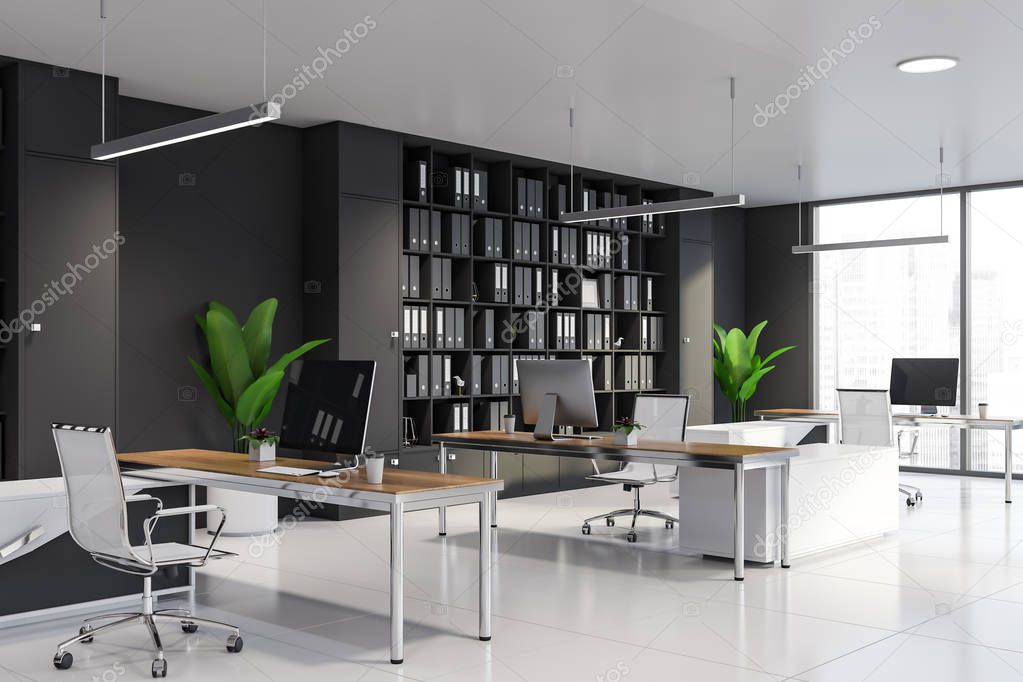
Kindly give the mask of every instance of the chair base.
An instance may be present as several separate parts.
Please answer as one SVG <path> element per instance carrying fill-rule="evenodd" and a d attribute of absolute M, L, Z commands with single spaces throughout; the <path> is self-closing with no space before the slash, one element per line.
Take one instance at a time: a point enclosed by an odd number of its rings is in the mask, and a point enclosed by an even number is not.
<path fill-rule="evenodd" d="M 916 506 L 918 502 L 923 500 L 922 490 L 918 487 L 900 482 L 898 486 L 898 491 L 906 496 L 906 502 L 907 506 L 912 507 Z"/>
<path fill-rule="evenodd" d="M 627 542 L 637 542 L 637 536 L 635 528 L 637 519 L 641 517 L 657 518 L 664 521 L 665 527 L 671 529 L 678 523 L 678 519 L 660 511 L 642 508 L 640 501 L 640 490 L 643 486 L 630 483 L 625 489 L 632 489 L 634 496 L 634 503 L 632 508 L 615 510 L 607 513 L 598 515 L 585 519 L 582 525 L 582 534 L 587 535 L 591 534 L 591 523 L 595 521 L 604 520 L 607 526 L 611 527 L 615 525 L 614 519 L 619 517 L 632 516 L 630 529 L 626 536 Z"/>
<path fill-rule="evenodd" d="M 157 621 L 177 621 L 184 633 L 195 633 L 200 625 L 223 628 L 229 631 L 226 646 L 227 652 L 236 653 L 242 651 L 243 641 L 238 627 L 227 623 L 192 616 L 191 611 L 184 609 L 172 609 L 152 610 L 153 600 L 151 590 L 151 577 L 144 577 L 143 610 L 139 612 L 124 612 L 104 614 L 86 619 L 77 636 L 59 643 L 53 661 L 56 669 L 69 669 L 74 661 L 68 647 L 77 644 L 90 644 L 96 636 L 101 636 L 130 625 L 144 625 L 150 633 L 155 654 L 152 669 L 152 677 L 166 677 L 168 669 L 160 636 L 157 626 Z M 113 621 L 97 626 L 92 623 L 111 619 Z"/>

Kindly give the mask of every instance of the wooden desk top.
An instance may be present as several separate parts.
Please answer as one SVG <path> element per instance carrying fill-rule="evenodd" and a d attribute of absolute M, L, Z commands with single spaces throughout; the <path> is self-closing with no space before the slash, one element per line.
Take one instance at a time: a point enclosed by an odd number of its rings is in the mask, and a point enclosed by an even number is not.
<path fill-rule="evenodd" d="M 493 446 L 497 449 L 507 447 L 509 451 L 522 450 L 539 451 L 548 450 L 555 454 L 575 451 L 585 456 L 600 454 L 658 452 L 668 454 L 713 459 L 755 458 L 767 455 L 795 454 L 795 448 L 753 446 L 717 443 L 681 442 L 643 440 L 641 435 L 639 444 L 635 446 L 624 446 L 616 443 L 613 436 L 605 436 L 594 440 L 573 439 L 550 441 L 535 440 L 531 432 L 518 432 L 511 434 L 501 431 L 474 431 L 440 434 L 434 434 L 432 440 L 438 443 L 443 442 L 455 447 L 469 445 L 478 447 Z"/>
<path fill-rule="evenodd" d="M 153 467 L 182 469 L 318 486 L 397 495 L 499 484 L 503 487 L 503 481 L 499 479 L 479 478 L 459 475 L 428 472 L 406 471 L 385 468 L 382 485 L 369 484 L 366 478 L 365 466 L 345 476 L 321 478 L 315 474 L 303 476 L 291 476 L 260 472 L 256 470 L 273 466 L 282 466 L 313 469 L 321 469 L 328 465 L 322 461 L 280 457 L 273 461 L 261 462 L 250 462 L 245 454 L 207 450 L 183 449 L 174 450 L 128 453 L 117 454 L 119 463 Z"/>

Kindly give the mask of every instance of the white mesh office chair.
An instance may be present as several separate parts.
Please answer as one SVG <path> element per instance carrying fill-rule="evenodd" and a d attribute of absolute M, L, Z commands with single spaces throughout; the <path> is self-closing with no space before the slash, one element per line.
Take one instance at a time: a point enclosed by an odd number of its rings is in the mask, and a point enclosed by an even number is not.
<path fill-rule="evenodd" d="M 110 428 L 90 427 L 54 423 L 52 427 L 68 500 L 68 518 L 71 537 L 98 563 L 106 567 L 143 578 L 142 611 L 106 614 L 86 620 L 78 635 L 59 644 L 53 662 L 56 669 L 69 669 L 74 659 L 67 650 L 72 644 L 92 642 L 95 636 L 132 624 L 145 625 L 151 635 L 156 655 L 152 665 L 152 677 L 167 677 L 167 665 L 156 624 L 157 620 L 177 621 L 185 633 L 194 633 L 200 624 L 224 628 L 230 631 L 226 646 L 229 653 L 242 651 L 243 643 L 239 629 L 233 625 L 192 617 L 190 611 L 180 609 L 154 610 L 151 580 L 156 571 L 173 566 L 202 567 L 208 560 L 234 555 L 213 548 L 224 524 L 224 509 L 214 504 L 164 509 L 160 500 L 144 494 L 125 497 Z M 151 536 L 158 521 L 166 517 L 213 511 L 221 512 L 221 522 L 209 546 L 202 547 L 170 542 L 153 544 Z M 145 545 L 132 546 L 128 532 L 127 503 L 140 501 L 156 503 L 156 512 L 142 523 Z M 114 621 L 97 627 L 92 624 L 109 618 Z"/>
<path fill-rule="evenodd" d="M 637 536 L 635 528 L 638 516 L 643 516 L 662 519 L 667 529 L 673 528 L 678 519 L 659 511 L 641 508 L 640 491 L 643 487 L 677 480 L 678 470 L 676 466 L 629 462 L 612 472 L 601 473 L 595 459 L 591 460 L 595 473 L 586 479 L 608 483 L 621 484 L 626 492 L 633 492 L 633 508 L 621 509 L 586 519 L 582 525 L 582 533 L 588 536 L 591 532 L 591 522 L 602 520 L 610 527 L 614 526 L 616 517 L 631 516 L 631 526 L 626 538 L 628 542 L 636 542 Z M 666 395 L 637 395 L 633 418 L 645 427 L 640 432 L 640 439 L 675 442 L 684 441 L 690 396 L 684 395 L 672 396 Z"/>
<path fill-rule="evenodd" d="M 839 412 L 839 430 L 841 443 L 886 447 L 892 447 L 894 443 L 892 414 L 888 390 L 856 389 L 837 389 Z M 899 482 L 898 490 L 906 496 L 907 506 L 915 506 L 923 497 L 920 488 Z"/>

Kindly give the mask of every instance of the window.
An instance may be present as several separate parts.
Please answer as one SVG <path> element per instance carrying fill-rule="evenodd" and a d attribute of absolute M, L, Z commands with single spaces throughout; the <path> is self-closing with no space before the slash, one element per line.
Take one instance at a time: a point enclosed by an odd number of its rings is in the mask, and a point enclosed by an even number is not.
<path fill-rule="evenodd" d="M 937 235 L 942 217 L 944 234 L 950 235 L 950 243 L 826 252 L 814 254 L 814 293 L 816 337 L 815 402 L 822 409 L 836 409 L 835 388 L 888 388 L 892 357 L 960 357 L 960 194 L 946 194 L 943 201 L 936 195 L 825 205 L 816 208 L 815 242 L 822 243 Z M 905 465 L 945 469 L 960 469 L 960 436 L 956 429 L 922 428 L 912 452 L 913 434 L 907 431 L 903 443 Z M 938 411 L 957 413 L 959 408 L 945 408 Z M 1023 359 L 1023 340 L 1018 351 Z"/>

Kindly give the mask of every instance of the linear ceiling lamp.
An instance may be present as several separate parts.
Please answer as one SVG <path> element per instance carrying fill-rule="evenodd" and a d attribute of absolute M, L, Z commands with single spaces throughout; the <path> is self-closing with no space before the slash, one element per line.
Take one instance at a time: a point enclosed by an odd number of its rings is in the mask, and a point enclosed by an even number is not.
<path fill-rule="evenodd" d="M 108 160 L 122 156 L 216 134 L 240 128 L 252 126 L 279 119 L 281 115 L 281 105 L 266 98 L 266 8 L 264 0 L 262 9 L 263 19 L 263 101 L 243 108 L 207 116 L 109 141 L 106 140 L 106 105 L 105 88 L 106 44 L 106 15 L 105 0 L 100 0 L 100 12 L 102 36 L 101 87 L 101 144 L 91 145 L 91 158 L 98 160 Z"/>
<path fill-rule="evenodd" d="M 564 213 L 560 220 L 567 223 L 577 223 L 617 218 L 624 218 L 648 215 L 686 212 L 731 207 L 744 206 L 746 202 L 745 195 L 735 192 L 734 147 L 735 77 L 730 77 L 731 120 L 730 135 L 731 181 L 732 193 L 724 196 L 695 198 L 609 208 L 594 209 Z M 573 124 L 573 117 L 570 109 L 570 157 L 571 155 L 571 131 Z"/>
<path fill-rule="evenodd" d="M 799 229 L 798 244 L 792 247 L 792 254 L 809 254 L 828 251 L 855 250 L 863 249 L 949 243 L 949 236 L 944 234 L 943 225 L 943 184 L 944 176 L 943 171 L 944 149 L 940 145 L 939 152 L 939 235 L 844 242 L 809 244 L 805 245 L 801 244 L 801 166 L 797 166 L 797 177 L 800 182 L 798 213 Z"/>

